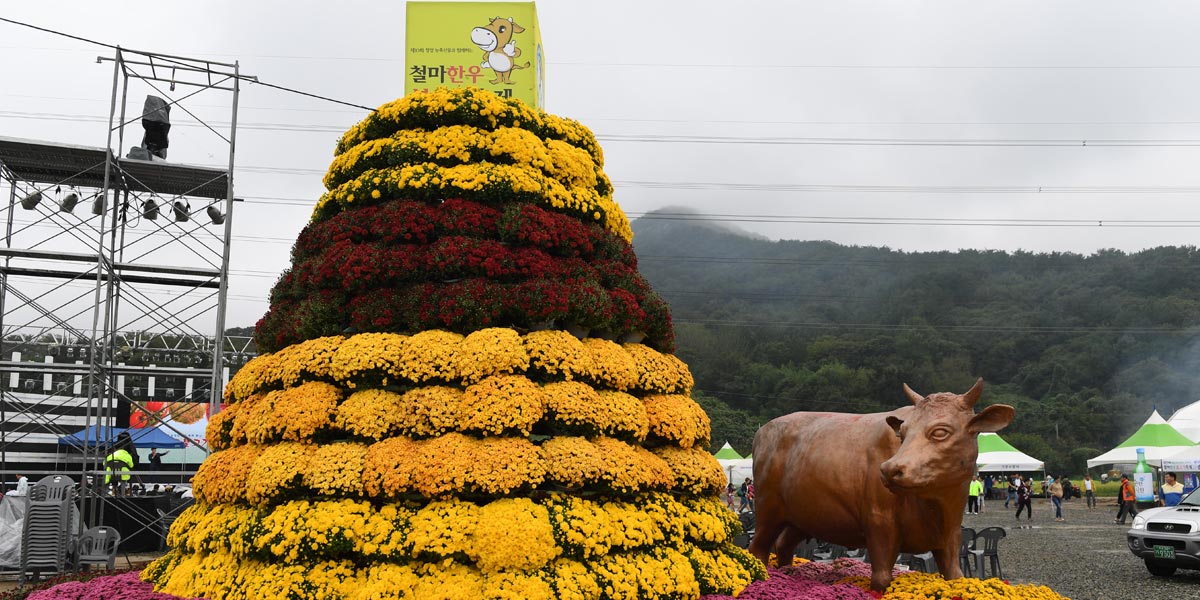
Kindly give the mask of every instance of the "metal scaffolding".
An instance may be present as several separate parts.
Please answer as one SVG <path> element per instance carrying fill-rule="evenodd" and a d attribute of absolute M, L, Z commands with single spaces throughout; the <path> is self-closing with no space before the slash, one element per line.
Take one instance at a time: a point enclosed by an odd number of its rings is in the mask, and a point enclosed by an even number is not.
<path fill-rule="evenodd" d="M 133 414 L 155 427 L 183 436 L 181 414 L 169 414 L 148 405 L 157 400 L 207 403 L 207 415 L 217 414 L 228 367 L 244 363 L 254 352 L 249 339 L 228 339 L 224 336 L 234 198 L 234 170 L 240 82 L 255 79 L 240 73 L 238 63 L 226 63 L 117 48 L 112 57 L 98 57 L 97 62 L 113 64 L 113 81 L 105 146 L 92 147 L 0 137 L 0 184 L 9 187 L 3 246 L 0 250 L 0 451 L 0 474 L 34 470 L 27 460 L 31 443 L 74 433 L 95 426 L 98 443 L 82 443 L 67 461 L 80 478 L 84 522 L 100 523 L 104 517 L 104 460 L 109 450 L 106 429 L 125 425 Z M 135 107 L 128 119 L 131 85 L 165 99 L 180 86 L 186 91 L 164 104 L 191 117 L 228 149 L 226 167 L 177 164 L 143 152 L 123 153 L 135 145 L 125 131 L 151 114 Z M 204 93 L 229 98 L 229 125 L 215 128 L 188 108 L 188 101 Z M 187 436 L 207 452 L 204 442 Z"/>

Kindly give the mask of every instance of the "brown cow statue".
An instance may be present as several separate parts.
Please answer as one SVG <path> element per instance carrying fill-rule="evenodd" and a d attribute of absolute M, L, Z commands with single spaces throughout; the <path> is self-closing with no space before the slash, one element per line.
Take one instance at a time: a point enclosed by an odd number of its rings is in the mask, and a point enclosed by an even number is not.
<path fill-rule="evenodd" d="M 1015 409 L 1006 405 L 990 405 L 977 414 L 973 410 L 982 393 L 982 378 L 966 394 L 938 393 L 924 397 L 903 385 L 913 404 L 887 413 L 861 414 L 798 412 L 774 419 L 758 430 L 753 444 L 756 529 L 749 551 L 765 563 L 773 550 L 781 564 L 789 564 L 799 542 L 812 537 L 852 548 L 867 548 L 872 566 L 871 588 L 882 593 L 889 585 L 898 552 L 932 552 L 945 579 L 962 577 L 958 561 L 961 522 L 978 453 L 977 433 L 1000 431 L 1012 421 Z"/>

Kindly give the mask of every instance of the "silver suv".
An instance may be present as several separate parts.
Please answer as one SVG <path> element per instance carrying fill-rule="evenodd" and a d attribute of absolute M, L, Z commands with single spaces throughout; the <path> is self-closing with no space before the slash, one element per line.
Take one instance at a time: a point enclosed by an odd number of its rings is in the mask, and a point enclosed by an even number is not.
<path fill-rule="evenodd" d="M 1152 575 L 1166 577 L 1171 576 L 1178 568 L 1200 569 L 1200 495 L 1194 490 L 1176 506 L 1151 508 L 1137 514 L 1127 535 L 1129 548 L 1134 555 L 1143 559 L 1147 568 Z"/>

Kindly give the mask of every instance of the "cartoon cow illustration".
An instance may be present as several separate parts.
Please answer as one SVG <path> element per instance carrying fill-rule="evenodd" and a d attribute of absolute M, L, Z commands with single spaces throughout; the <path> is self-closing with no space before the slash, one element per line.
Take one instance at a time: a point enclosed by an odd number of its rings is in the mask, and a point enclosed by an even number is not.
<path fill-rule="evenodd" d="M 492 69 L 497 77 L 489 82 L 495 84 L 501 83 L 512 85 L 510 78 L 512 70 L 529 68 L 531 62 L 527 61 L 522 65 L 516 64 L 515 59 L 523 54 L 513 39 L 514 34 L 522 33 L 526 30 L 514 22 L 512 17 L 506 18 L 496 17 L 485 27 L 475 27 L 471 33 L 471 39 L 484 53 L 482 67 Z"/>

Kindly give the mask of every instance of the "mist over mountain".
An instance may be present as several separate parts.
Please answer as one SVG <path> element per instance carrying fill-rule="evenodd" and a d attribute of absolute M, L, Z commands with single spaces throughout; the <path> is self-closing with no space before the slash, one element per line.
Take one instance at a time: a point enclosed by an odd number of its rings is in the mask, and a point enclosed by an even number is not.
<path fill-rule="evenodd" d="M 745 454 L 756 426 L 778 415 L 801 410 L 864 412 L 891 410 L 907 402 L 900 385 L 907 383 L 920 393 L 967 390 L 978 376 L 986 379 L 983 404 L 1006 403 L 1017 408 L 1016 420 L 1001 435 L 1026 452 L 1046 461 L 1049 470 L 1082 474 L 1085 460 L 1121 442 L 1157 408 L 1164 417 L 1199 398 L 1196 373 L 1200 373 L 1200 254 L 1195 247 L 1160 247 L 1133 253 L 1108 250 L 1089 255 L 971 250 L 915 253 L 876 247 L 850 247 L 823 241 L 768 240 L 707 222 L 648 218 L 633 221 L 640 270 L 673 308 L 679 353 L 696 375 L 696 396 L 714 416 L 714 444 L 728 441 Z"/>
<path fill-rule="evenodd" d="M 700 230 L 717 234 L 725 234 L 765 241 L 769 239 L 764 235 L 746 230 L 728 222 L 716 220 L 701 213 L 690 207 L 672 206 L 652 211 L 632 222 L 635 239 L 638 235 L 657 236 L 669 236 L 671 231 L 678 228 Z"/>

